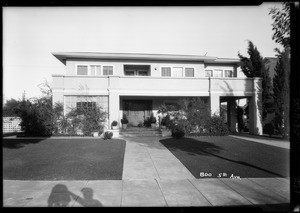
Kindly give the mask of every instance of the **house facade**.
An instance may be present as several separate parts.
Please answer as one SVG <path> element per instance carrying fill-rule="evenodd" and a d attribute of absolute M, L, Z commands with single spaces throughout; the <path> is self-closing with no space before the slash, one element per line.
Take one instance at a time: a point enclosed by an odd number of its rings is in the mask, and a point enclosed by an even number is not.
<path fill-rule="evenodd" d="M 227 103 L 227 119 L 229 127 L 232 131 L 236 131 L 237 127 L 236 110 L 236 100 L 247 98 L 249 99 L 249 130 L 251 134 L 262 134 L 261 109 L 261 92 L 260 88 L 261 84 L 261 79 L 257 78 L 246 78 L 241 71 L 239 67 L 239 59 L 219 58 L 215 57 L 192 55 L 141 54 L 72 52 L 51 53 L 66 66 L 66 73 L 63 75 L 52 75 L 53 79 L 53 102 L 60 102 L 64 104 L 65 114 L 71 107 L 92 107 L 95 105 L 101 106 L 108 114 L 108 130 L 112 121 L 117 121 L 119 127 L 123 113 L 126 114 L 130 124 L 135 126 L 142 122 L 153 113 L 158 118 L 157 109 L 162 104 L 176 104 L 179 98 L 188 97 L 200 97 L 209 103 L 211 113 L 220 114 L 220 105 L 223 101 Z"/>

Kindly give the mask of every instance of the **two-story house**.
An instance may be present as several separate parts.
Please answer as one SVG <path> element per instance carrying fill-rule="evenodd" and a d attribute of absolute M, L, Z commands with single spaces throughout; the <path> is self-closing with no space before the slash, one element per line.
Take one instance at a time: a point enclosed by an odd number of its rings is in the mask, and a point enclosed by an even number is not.
<path fill-rule="evenodd" d="M 201 97 L 208 102 L 212 113 L 220 113 L 220 102 L 227 102 L 227 112 L 228 124 L 231 130 L 235 132 L 237 124 L 236 111 L 236 99 L 249 98 L 249 117 L 250 115 L 249 128 L 251 134 L 262 134 L 261 109 L 261 92 L 260 88 L 261 84 L 261 79 L 257 78 L 246 78 L 241 71 L 239 67 L 239 59 L 220 58 L 207 56 L 191 55 L 147 54 L 107 53 L 73 52 L 58 52 L 52 54 L 66 66 L 66 73 L 63 75 L 53 75 L 53 102 L 63 102 L 66 114 L 70 107 L 92 107 L 96 105 L 100 106 L 108 112 L 108 124 L 115 120 L 120 124 L 123 113 L 126 113 L 129 121 L 132 125 L 136 125 L 141 122 L 152 113 L 156 115 L 158 108 L 161 104 L 175 104 L 179 98 L 186 97 Z"/>

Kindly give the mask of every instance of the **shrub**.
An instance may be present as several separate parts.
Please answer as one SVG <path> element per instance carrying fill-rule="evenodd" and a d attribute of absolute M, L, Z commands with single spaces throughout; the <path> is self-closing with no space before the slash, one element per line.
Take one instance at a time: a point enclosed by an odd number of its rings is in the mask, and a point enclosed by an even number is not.
<path fill-rule="evenodd" d="M 170 115 L 166 115 L 166 116 L 162 118 L 161 123 L 161 125 L 166 126 L 168 126 L 170 122 Z"/>
<path fill-rule="evenodd" d="M 113 133 L 108 131 L 106 133 L 105 131 L 103 138 L 104 140 L 111 139 L 113 137 Z"/>
<path fill-rule="evenodd" d="M 229 133 L 228 127 L 225 123 L 223 118 L 222 117 L 217 115 L 212 115 L 209 122 L 210 126 L 209 131 L 211 134 L 216 136 L 221 135 L 228 135 Z"/>
<path fill-rule="evenodd" d="M 141 120 L 138 124 L 138 127 L 143 127 L 143 122 Z"/>
<path fill-rule="evenodd" d="M 151 125 L 150 118 L 149 117 L 143 121 L 145 122 L 143 123 L 145 127 L 150 127 Z"/>
<path fill-rule="evenodd" d="M 274 136 L 275 131 L 275 127 L 273 123 L 271 122 L 269 123 L 267 123 L 263 128 L 263 133 L 270 135 L 269 136 L 270 138 L 273 134 Z"/>
<path fill-rule="evenodd" d="M 182 127 L 178 126 L 176 127 L 174 127 L 171 132 L 172 132 L 172 137 L 180 139 L 178 138 L 180 138 L 184 137 L 185 133 L 184 129 Z"/>
<path fill-rule="evenodd" d="M 124 124 L 128 124 L 128 120 L 126 115 L 124 112 L 123 117 L 121 120 L 121 123 Z"/>

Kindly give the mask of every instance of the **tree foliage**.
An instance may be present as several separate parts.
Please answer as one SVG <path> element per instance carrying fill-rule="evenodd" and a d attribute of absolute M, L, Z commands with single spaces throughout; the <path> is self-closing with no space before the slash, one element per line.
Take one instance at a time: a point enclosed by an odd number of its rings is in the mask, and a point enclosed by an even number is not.
<path fill-rule="evenodd" d="M 267 61 L 260 55 L 260 53 L 255 45 L 250 41 L 248 41 L 248 48 L 247 52 L 249 56 L 250 57 L 246 57 L 238 53 L 238 55 L 241 61 L 241 68 L 243 72 L 246 76 L 251 78 L 255 77 L 259 77 L 262 78 L 262 88 L 258 88 L 262 94 L 262 98 L 261 102 L 262 106 L 262 118 L 265 119 L 269 111 L 270 112 L 271 111 L 270 106 L 270 102 L 272 102 L 272 94 L 271 96 L 272 88 L 271 79 L 269 74 L 269 70 L 265 65 Z"/>
<path fill-rule="evenodd" d="M 279 52 L 278 57 L 278 61 L 275 68 L 275 73 L 273 81 L 273 93 L 275 109 L 275 115 L 274 122 L 275 128 L 279 134 L 281 134 L 285 137 L 287 137 L 289 133 L 289 95 L 290 87 L 289 89 L 290 75 L 290 64 L 289 51 L 285 50 L 283 52 Z"/>
<path fill-rule="evenodd" d="M 276 43 L 281 44 L 284 48 L 288 48 L 290 45 L 290 3 L 288 2 L 283 2 L 282 5 L 282 9 L 278 8 L 275 7 L 270 9 L 269 16 L 270 14 L 273 20 L 272 26 L 272 30 L 274 31 L 272 38 Z"/>

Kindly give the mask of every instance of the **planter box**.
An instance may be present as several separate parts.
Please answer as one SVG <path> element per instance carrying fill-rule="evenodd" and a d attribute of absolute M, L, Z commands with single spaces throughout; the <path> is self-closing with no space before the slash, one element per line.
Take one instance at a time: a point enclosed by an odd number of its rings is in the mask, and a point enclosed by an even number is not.
<path fill-rule="evenodd" d="M 122 124 L 122 129 L 126 129 L 127 128 L 127 124 Z"/>
<path fill-rule="evenodd" d="M 156 124 L 155 123 L 151 123 L 151 128 L 156 128 Z"/>

